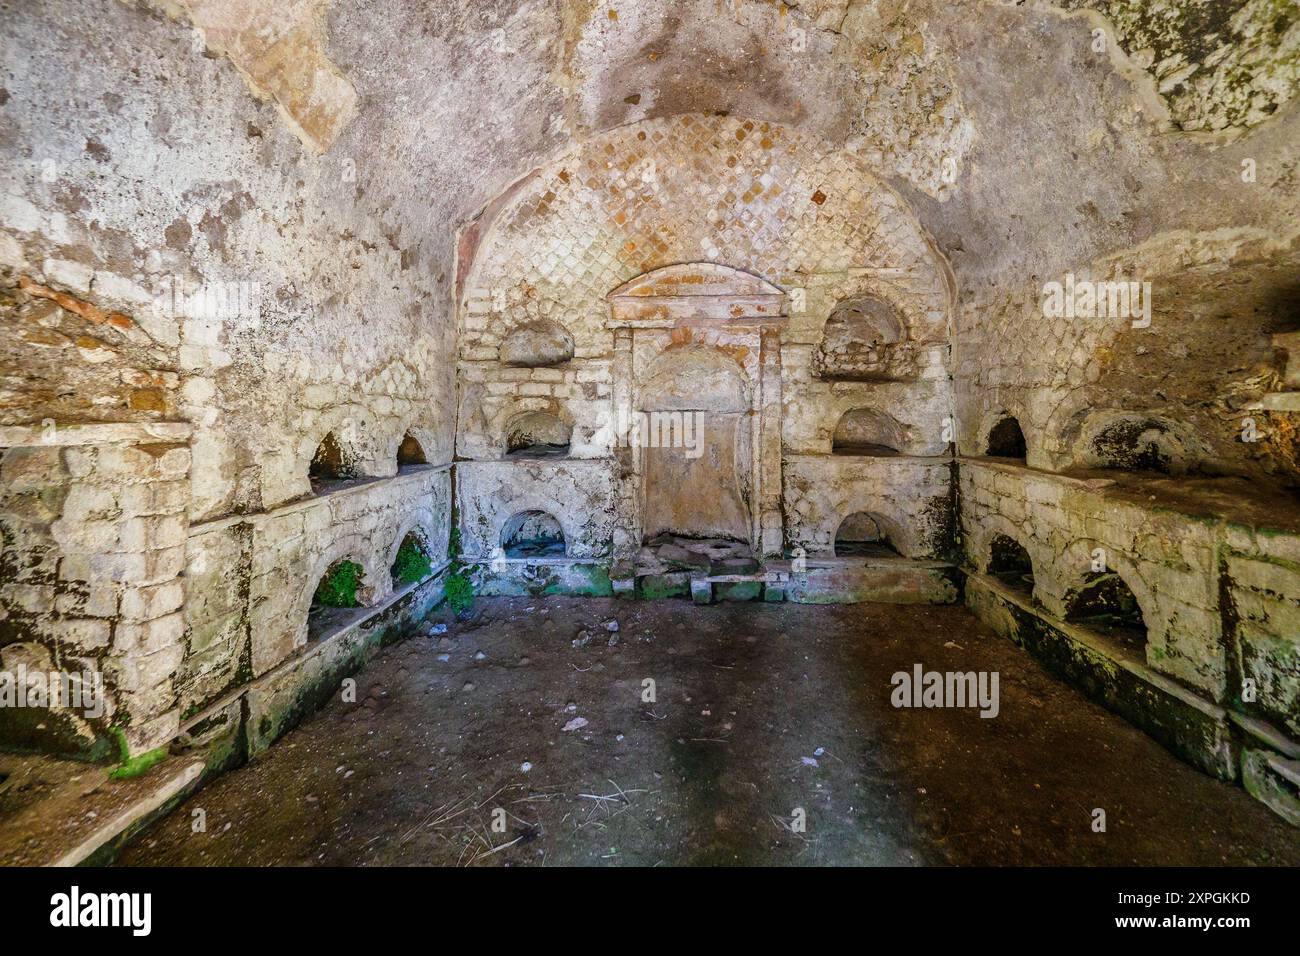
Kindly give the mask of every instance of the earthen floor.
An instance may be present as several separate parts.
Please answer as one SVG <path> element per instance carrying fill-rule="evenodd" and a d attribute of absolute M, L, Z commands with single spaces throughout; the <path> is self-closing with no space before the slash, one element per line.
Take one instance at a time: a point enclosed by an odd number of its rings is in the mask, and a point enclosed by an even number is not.
<path fill-rule="evenodd" d="M 252 764 L 218 778 L 127 849 L 119 862 L 145 865 L 992 864 L 1300 865 L 1300 835 L 1238 787 L 1211 779 L 1169 754 L 1152 740 L 1051 677 L 1016 646 L 993 635 L 961 607 L 722 604 L 697 608 L 688 601 L 630 602 L 552 597 L 480 599 L 473 620 L 448 622 L 447 636 L 417 636 L 388 648 L 358 677 L 356 703 L 334 699 Z M 926 670 L 999 672 L 1000 712 L 987 720 L 974 709 L 904 709 L 891 706 L 891 675 L 920 663 Z M 1094 832 L 1095 809 L 1106 811 L 1106 832 Z M 205 829 L 193 833 L 196 809 L 204 810 Z"/>

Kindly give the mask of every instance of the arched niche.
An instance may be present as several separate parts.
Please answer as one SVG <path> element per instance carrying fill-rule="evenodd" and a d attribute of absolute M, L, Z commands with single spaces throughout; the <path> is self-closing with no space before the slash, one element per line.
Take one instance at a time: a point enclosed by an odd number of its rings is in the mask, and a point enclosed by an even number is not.
<path fill-rule="evenodd" d="M 1141 607 L 1134 593 L 1125 580 L 1115 571 L 1089 572 L 1080 586 L 1072 590 L 1066 597 L 1066 621 L 1083 625 L 1145 655 L 1148 631 Z"/>
<path fill-rule="evenodd" d="M 834 544 L 835 557 L 899 557 L 900 553 L 889 537 L 886 521 L 880 516 L 870 512 L 854 512 L 844 517 L 837 527 Z"/>
<path fill-rule="evenodd" d="M 521 412 L 508 420 L 505 429 L 505 453 L 507 458 L 556 458 L 568 456 L 572 432 L 572 426 L 556 413 L 540 409 Z"/>
<path fill-rule="evenodd" d="M 1183 427 L 1162 417 L 1135 413 L 1114 415 L 1094 420 L 1083 435 L 1080 462 L 1084 467 L 1175 475 L 1182 475 L 1195 468 L 1197 458 L 1193 441 L 1188 440 Z"/>
<path fill-rule="evenodd" d="M 1018 420 L 1014 416 L 1006 415 L 997 420 L 990 429 L 986 438 L 984 451 L 987 456 L 1010 459 L 1023 463 L 1026 459 L 1027 449 L 1025 438 Z"/>
<path fill-rule="evenodd" d="M 575 347 L 573 337 L 562 325 L 552 320 L 540 319 L 517 327 L 506 336 L 499 349 L 499 357 L 502 364 L 514 367 L 549 367 L 563 364 L 573 359 Z"/>
<path fill-rule="evenodd" d="M 512 515 L 503 525 L 500 538 L 500 544 L 506 557 L 515 558 L 540 558 L 564 556 L 568 551 L 562 527 L 557 519 L 549 513 L 541 510 L 529 510 Z"/>
<path fill-rule="evenodd" d="M 428 459 L 422 444 L 419 439 L 407 431 L 399 445 L 396 456 L 399 471 L 406 467 L 428 464 Z"/>
<path fill-rule="evenodd" d="M 986 572 L 1012 588 L 1027 594 L 1032 594 L 1034 587 L 1034 572 L 1031 558 L 1028 552 L 1019 542 L 1007 535 L 996 532 L 990 540 L 990 555 Z"/>
<path fill-rule="evenodd" d="M 825 324 L 822 337 L 813 358 L 813 372 L 822 379 L 850 381 L 903 381 L 913 379 L 918 372 L 915 357 L 909 346 L 906 322 L 893 305 L 876 296 L 866 295 L 842 301 L 835 306 Z"/>
<path fill-rule="evenodd" d="M 893 456 L 902 453 L 908 442 L 907 432 L 904 426 L 886 412 L 871 407 L 860 407 L 848 410 L 839 419 L 832 437 L 832 453 L 838 455 L 861 456 Z"/>
<path fill-rule="evenodd" d="M 356 477 L 357 473 L 354 460 L 344 451 L 342 444 L 334 433 L 330 431 L 320 442 L 309 464 L 308 476 L 314 490 L 334 482 L 347 480 Z"/>

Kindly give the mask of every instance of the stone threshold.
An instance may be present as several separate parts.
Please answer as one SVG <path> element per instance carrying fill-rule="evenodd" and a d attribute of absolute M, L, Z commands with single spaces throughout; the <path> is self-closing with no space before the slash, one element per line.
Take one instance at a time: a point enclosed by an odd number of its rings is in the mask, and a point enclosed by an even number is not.
<path fill-rule="evenodd" d="M 400 484 L 417 480 L 421 476 L 448 471 L 452 466 L 450 462 L 442 465 L 421 465 L 405 466 L 406 470 L 392 476 L 381 476 L 362 478 L 334 488 L 326 489 L 322 493 L 295 499 L 269 509 L 224 516 L 190 524 L 189 535 L 195 536 L 225 529 L 241 523 L 254 523 L 312 509 L 323 501 L 342 498 L 369 490 L 380 484 Z"/>
<path fill-rule="evenodd" d="M 900 557 L 846 556 L 809 558 L 804 571 L 794 571 L 790 559 L 765 559 L 755 571 L 723 573 L 688 568 L 655 570 L 640 566 L 611 575 L 611 587 L 617 596 L 647 600 L 688 598 L 701 605 L 720 601 L 749 601 L 811 603 L 892 603 L 951 604 L 960 598 L 962 571 L 956 564 L 935 560 L 916 560 Z"/>

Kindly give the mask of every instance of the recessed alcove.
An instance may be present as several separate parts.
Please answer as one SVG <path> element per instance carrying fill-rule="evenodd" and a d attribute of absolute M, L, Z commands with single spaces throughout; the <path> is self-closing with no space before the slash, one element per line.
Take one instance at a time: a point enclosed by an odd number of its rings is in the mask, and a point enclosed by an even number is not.
<path fill-rule="evenodd" d="M 832 439 L 832 453 L 836 455 L 857 456 L 897 456 L 907 444 L 907 433 L 905 427 L 885 411 L 873 408 L 856 408 L 845 412 L 836 424 Z"/>
<path fill-rule="evenodd" d="M 560 365 L 572 359 L 574 354 L 574 343 L 572 335 L 559 323 L 547 320 L 539 320 L 520 326 L 510 333 L 501 344 L 499 354 L 501 363 L 506 366 L 531 368 L 550 367 Z"/>
<path fill-rule="evenodd" d="M 990 555 L 987 567 L 987 572 L 1012 588 L 1025 594 L 1032 594 L 1034 589 L 1034 570 L 1029 553 L 1020 543 L 1007 535 L 995 534 L 990 541 Z"/>
<path fill-rule="evenodd" d="M 1112 571 L 1088 572 L 1084 580 L 1070 595 L 1067 601 L 1066 618 L 1068 622 L 1082 624 L 1136 651 L 1144 651 L 1148 637 L 1148 628 L 1138 601 L 1129 586 L 1118 573 Z"/>
<path fill-rule="evenodd" d="M 544 458 L 563 458 L 569 454 L 572 428 L 558 416 L 545 411 L 528 411 L 513 418 L 506 427 L 506 457 L 531 459 Z"/>
<path fill-rule="evenodd" d="M 835 557 L 882 558 L 895 558 L 900 557 L 898 550 L 890 541 L 882 520 L 879 516 L 864 512 L 858 512 L 846 516 L 840 523 L 836 532 L 834 544 Z"/>
<path fill-rule="evenodd" d="M 1015 417 L 1005 416 L 996 422 L 989 431 L 986 442 L 985 454 L 991 457 L 1003 458 L 1023 463 L 1026 459 L 1027 449 L 1025 438 L 1019 422 Z"/>
<path fill-rule="evenodd" d="M 507 558 L 548 558 L 565 556 L 567 550 L 563 530 L 556 518 L 547 512 L 539 510 L 531 510 L 516 514 L 506 521 L 502 529 L 500 544 Z"/>
<path fill-rule="evenodd" d="M 820 378 L 835 381 L 878 382 L 904 381 L 917 375 L 916 360 L 907 342 L 907 324 L 895 307 L 877 296 L 866 295 L 839 302 L 827 318 L 813 362 L 813 370 Z"/>
<path fill-rule="evenodd" d="M 424 449 L 418 438 L 407 432 L 400 443 L 397 452 L 397 463 L 399 471 L 406 467 L 425 465 L 429 463 Z"/>

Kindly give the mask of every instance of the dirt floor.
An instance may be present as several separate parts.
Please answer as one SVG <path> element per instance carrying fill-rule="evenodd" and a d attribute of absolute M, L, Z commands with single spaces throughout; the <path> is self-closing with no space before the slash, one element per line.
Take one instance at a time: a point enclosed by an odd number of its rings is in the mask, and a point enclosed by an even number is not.
<path fill-rule="evenodd" d="M 480 601 L 475 620 L 449 623 L 447 636 L 419 636 L 387 649 L 358 678 L 357 704 L 332 701 L 253 764 L 219 778 L 128 849 L 120 862 L 135 865 L 475 864 L 479 865 L 888 864 L 1300 864 L 1300 835 L 1237 787 L 1216 781 L 1182 763 L 1146 736 L 1051 678 L 1022 651 L 986 630 L 963 607 L 817 606 L 501 598 Z M 919 662 L 928 670 L 999 671 L 1000 714 L 984 720 L 975 709 L 894 709 L 890 676 Z M 206 832 L 191 833 L 195 808 L 206 813 Z M 1106 832 L 1093 831 L 1093 809 L 1106 810 Z M 642 702 L 644 680 L 654 680 L 655 700 Z M 806 831 L 796 832 L 797 807 L 805 813 Z"/>

